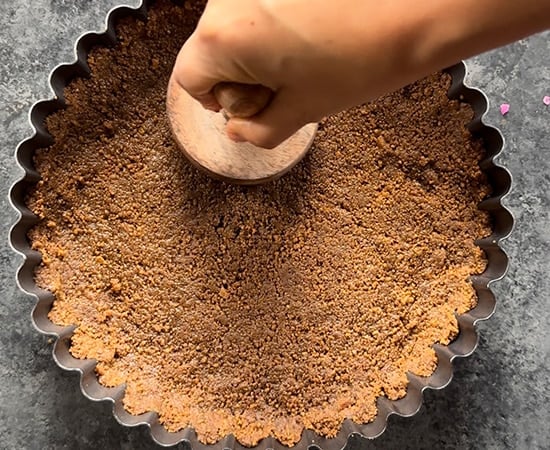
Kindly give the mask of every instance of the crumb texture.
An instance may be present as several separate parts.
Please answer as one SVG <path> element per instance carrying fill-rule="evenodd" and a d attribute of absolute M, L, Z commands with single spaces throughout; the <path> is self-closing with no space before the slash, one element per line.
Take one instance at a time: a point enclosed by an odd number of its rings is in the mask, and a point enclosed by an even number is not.
<path fill-rule="evenodd" d="M 99 381 L 108 387 L 126 383 L 125 408 L 134 415 L 154 410 L 171 432 L 192 425 L 203 443 L 213 443 L 232 432 L 242 444 L 252 446 L 270 434 L 288 446 L 298 441 L 304 428 L 335 437 L 345 417 L 364 424 L 375 417 L 378 396 L 397 399 L 406 394 L 407 371 L 429 376 L 437 364 L 433 343 L 449 344 L 458 331 L 455 315 L 471 310 L 477 300 L 468 276 L 482 272 L 487 262 L 473 241 L 490 233 L 489 218 L 476 206 L 488 193 L 488 184 L 477 166 L 484 150 L 465 128 L 473 115 L 469 106 L 448 99 L 449 76 L 438 73 L 374 102 L 323 120 L 310 153 L 291 173 L 276 182 L 261 187 L 243 188 L 217 182 L 191 168 L 173 142 L 165 113 L 166 85 L 177 51 L 196 25 L 203 4 L 180 6 L 158 0 L 146 22 L 127 19 L 118 25 L 119 45 L 95 50 L 90 55 L 91 78 L 74 80 L 66 90 L 67 108 L 48 117 L 47 125 L 56 142 L 36 153 L 35 162 L 41 178 L 27 202 L 40 219 L 28 236 L 44 258 L 36 273 L 37 284 L 56 295 L 50 318 L 59 325 L 76 325 L 71 351 L 77 358 L 96 358 Z"/>

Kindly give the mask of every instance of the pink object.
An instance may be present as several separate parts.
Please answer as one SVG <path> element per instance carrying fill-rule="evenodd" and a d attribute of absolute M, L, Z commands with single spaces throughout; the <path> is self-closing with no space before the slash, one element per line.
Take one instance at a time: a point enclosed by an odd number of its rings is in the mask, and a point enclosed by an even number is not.
<path fill-rule="evenodd" d="M 550 106 L 550 96 L 544 96 L 543 99 L 543 103 L 548 106 Z"/>
<path fill-rule="evenodd" d="M 508 113 L 510 109 L 510 105 L 506 103 L 500 105 L 500 111 L 502 115 L 506 115 Z"/>

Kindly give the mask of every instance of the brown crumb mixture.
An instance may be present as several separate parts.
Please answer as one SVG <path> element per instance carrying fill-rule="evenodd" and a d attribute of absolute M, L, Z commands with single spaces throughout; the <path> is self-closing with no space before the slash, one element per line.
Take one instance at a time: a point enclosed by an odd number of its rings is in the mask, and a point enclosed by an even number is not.
<path fill-rule="evenodd" d="M 346 417 L 361 423 L 373 420 L 379 395 L 398 400 L 407 391 L 406 371 L 429 376 L 437 363 L 432 344 L 449 342 L 457 333 L 455 314 L 470 310 L 477 302 L 468 275 L 483 271 L 486 259 L 473 240 L 490 232 L 488 216 L 476 207 L 488 193 L 487 184 L 477 165 L 484 151 L 464 127 L 473 116 L 469 107 L 446 98 L 449 76 L 437 74 L 375 102 L 326 119 L 307 158 L 285 178 L 262 187 L 241 188 L 214 181 L 191 168 L 172 141 L 165 113 L 165 89 L 176 52 L 195 26 L 202 4 L 182 7 L 160 0 L 151 12 L 147 24 L 131 19 L 119 25 L 120 44 L 112 49 L 95 49 L 90 57 L 91 79 L 76 79 L 66 90 L 68 108 L 49 117 L 47 123 L 56 143 L 36 154 L 36 166 L 42 177 L 28 203 L 42 221 L 29 233 L 34 247 L 44 256 L 36 275 L 38 285 L 55 293 L 56 299 L 49 318 L 59 325 L 76 324 L 71 351 L 77 358 L 97 358 L 99 379 L 107 387 L 127 383 L 124 405 L 133 414 L 157 410 L 165 426 L 173 431 L 192 425 L 203 443 L 212 443 L 232 432 L 242 444 L 251 446 L 270 434 L 289 446 L 298 441 L 304 427 L 326 436 L 334 436 Z"/>

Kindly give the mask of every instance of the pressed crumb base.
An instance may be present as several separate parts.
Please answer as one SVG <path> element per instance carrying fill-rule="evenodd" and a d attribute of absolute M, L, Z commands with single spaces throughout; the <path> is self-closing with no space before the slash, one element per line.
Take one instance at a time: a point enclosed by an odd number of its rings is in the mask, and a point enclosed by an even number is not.
<path fill-rule="evenodd" d="M 165 89 L 176 53 L 196 24 L 201 5 L 181 7 L 160 0 L 150 12 L 148 23 L 125 19 L 119 26 L 120 45 L 112 49 L 97 49 L 90 55 L 91 79 L 75 79 L 66 90 L 68 107 L 46 119 L 56 143 L 36 153 L 35 164 L 42 177 L 27 203 L 42 220 L 30 231 L 30 239 L 43 258 L 35 276 L 39 286 L 54 292 L 56 299 L 49 318 L 59 325 L 77 325 L 70 352 L 78 358 L 96 358 L 100 382 L 110 387 L 126 382 L 125 407 L 134 414 L 155 410 L 171 432 L 192 425 L 203 443 L 212 443 L 230 433 L 250 447 L 269 434 L 288 446 L 298 441 L 305 427 L 328 437 L 336 435 L 345 417 L 364 424 L 376 417 L 376 397 L 401 398 L 407 391 L 406 371 L 430 376 L 436 365 L 433 343 L 447 344 L 457 333 L 456 315 L 470 310 L 477 300 L 468 275 L 483 271 L 486 259 L 473 240 L 490 233 L 488 216 L 476 206 L 488 194 L 487 182 L 477 166 L 484 150 L 465 128 L 473 114 L 468 106 L 446 98 L 450 77 L 437 73 L 390 96 L 324 120 L 308 157 L 287 176 L 266 186 L 247 188 L 230 186 L 207 178 L 189 165 L 172 141 L 165 113 Z"/>

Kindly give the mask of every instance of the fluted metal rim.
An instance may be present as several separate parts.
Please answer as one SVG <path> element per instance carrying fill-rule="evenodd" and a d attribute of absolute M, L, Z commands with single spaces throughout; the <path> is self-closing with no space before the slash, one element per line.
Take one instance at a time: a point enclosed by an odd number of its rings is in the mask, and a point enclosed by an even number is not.
<path fill-rule="evenodd" d="M 145 0 L 137 7 L 121 5 L 111 9 L 107 15 L 104 31 L 87 33 L 80 36 L 75 45 L 75 62 L 58 65 L 50 74 L 50 84 L 54 97 L 36 102 L 29 111 L 29 119 L 34 131 L 32 135 L 20 143 L 15 152 L 16 163 L 24 170 L 24 175 L 12 185 L 9 196 L 11 204 L 18 213 L 18 217 L 10 232 L 10 243 L 15 252 L 23 256 L 24 260 L 17 273 L 17 281 L 21 290 L 37 301 L 32 313 L 32 322 L 38 331 L 54 337 L 53 358 L 62 369 L 79 372 L 81 390 L 86 397 L 93 401 L 113 401 L 113 413 L 118 422 L 129 427 L 147 424 L 154 440 L 163 447 L 185 442 L 194 450 L 246 449 L 230 435 L 212 445 L 206 445 L 199 442 L 193 428 L 187 428 L 178 432 L 169 432 L 160 424 L 158 415 L 154 412 L 133 416 L 125 410 L 122 402 L 125 385 L 109 388 L 101 386 L 95 373 L 96 361 L 91 359 L 78 360 L 69 353 L 70 340 L 75 327 L 63 327 L 53 324 L 47 317 L 54 299 L 52 293 L 38 288 L 34 281 L 34 271 L 41 259 L 40 253 L 32 249 L 27 237 L 28 230 L 36 223 L 36 217 L 25 204 L 26 192 L 40 179 L 32 161 L 35 150 L 50 145 L 53 139 L 45 129 L 44 121 L 47 116 L 64 107 L 64 89 L 72 79 L 88 75 L 90 71 L 87 62 L 88 53 L 94 47 L 116 45 L 115 25 L 120 19 L 130 16 L 145 19 L 153 0 Z M 474 135 L 483 139 L 488 154 L 480 164 L 492 187 L 492 195 L 480 203 L 479 208 L 488 211 L 492 219 L 493 231 L 490 236 L 481 238 L 475 242 L 487 254 L 488 264 L 484 273 L 470 277 L 478 297 L 478 305 L 468 312 L 458 316 L 459 333 L 456 339 L 447 346 L 436 344 L 434 348 L 438 358 L 437 368 L 431 376 L 425 378 L 408 373 L 409 382 L 406 396 L 396 401 L 382 397 L 377 400 L 378 413 L 374 421 L 367 424 L 357 424 L 350 420 L 346 420 L 337 436 L 328 440 L 309 430 L 305 430 L 300 441 L 291 448 L 295 450 L 303 450 L 313 447 L 325 450 L 340 450 L 357 435 L 372 439 L 382 434 L 391 415 L 412 416 L 417 413 L 423 403 L 423 392 L 427 389 L 442 389 L 449 384 L 453 376 L 453 359 L 473 354 L 478 342 L 476 323 L 489 318 L 493 314 L 496 301 L 490 286 L 506 274 L 509 259 L 500 244 L 513 230 L 513 218 L 511 212 L 501 203 L 513 184 L 510 172 L 495 161 L 504 146 L 504 138 L 498 129 L 485 123 L 484 119 L 488 109 L 487 97 L 480 91 L 465 84 L 467 66 L 462 62 L 445 70 L 453 77 L 448 96 L 469 103 L 475 112 L 469 128 Z M 266 438 L 256 446 L 257 450 L 282 450 L 288 448 L 273 438 Z"/>

